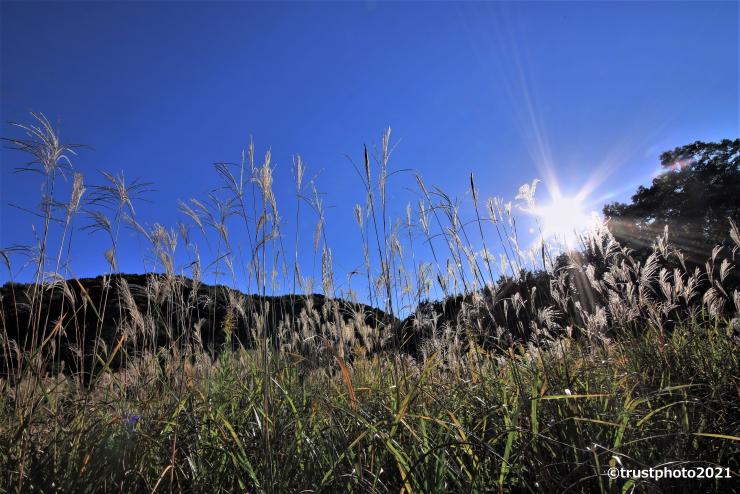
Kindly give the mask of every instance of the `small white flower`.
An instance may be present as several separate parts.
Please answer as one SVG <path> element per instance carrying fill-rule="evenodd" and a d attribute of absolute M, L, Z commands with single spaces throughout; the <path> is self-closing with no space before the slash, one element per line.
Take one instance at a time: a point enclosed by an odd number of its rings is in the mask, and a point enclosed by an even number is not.
<path fill-rule="evenodd" d="M 570 389 L 566 388 L 565 390 L 565 394 L 568 395 L 572 395 L 572 393 Z"/>

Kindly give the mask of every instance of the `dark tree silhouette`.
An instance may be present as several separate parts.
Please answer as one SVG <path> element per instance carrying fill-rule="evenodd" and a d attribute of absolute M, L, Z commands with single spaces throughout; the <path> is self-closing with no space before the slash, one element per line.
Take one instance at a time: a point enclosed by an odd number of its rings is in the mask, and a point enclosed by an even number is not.
<path fill-rule="evenodd" d="M 683 251 L 688 260 L 701 264 L 710 256 L 713 246 L 729 241 L 730 218 L 737 223 L 740 216 L 740 139 L 726 139 L 716 143 L 695 142 L 664 153 L 660 157 L 664 172 L 654 179 L 650 187 L 641 186 L 633 196 L 631 204 L 614 203 L 604 206 L 604 215 L 609 218 L 609 228 L 619 241 L 639 252 L 644 251 L 668 225 L 670 240 Z"/>

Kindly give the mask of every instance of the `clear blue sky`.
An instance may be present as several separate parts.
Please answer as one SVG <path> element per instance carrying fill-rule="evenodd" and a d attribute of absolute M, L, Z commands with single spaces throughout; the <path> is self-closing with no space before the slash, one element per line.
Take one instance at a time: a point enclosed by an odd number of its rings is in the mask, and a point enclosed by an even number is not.
<path fill-rule="evenodd" d="M 393 169 L 411 168 L 455 197 L 466 197 L 469 171 L 475 173 L 481 195 L 513 198 L 519 185 L 535 178 L 558 181 L 564 194 L 574 194 L 589 181 L 594 210 L 609 200 L 628 198 L 636 185 L 650 183 L 660 152 L 698 139 L 711 140 L 739 136 L 738 65 L 738 2 L 695 2 L 439 3 L 178 3 L 67 3 L 1 2 L 1 110 L 2 136 L 17 136 L 7 121 L 29 122 L 28 111 L 42 112 L 59 125 L 66 140 L 89 145 L 74 161 L 89 183 L 99 182 L 95 170 L 124 171 L 127 178 L 155 182 L 157 190 L 140 210 L 142 222 L 173 225 L 179 217 L 176 200 L 203 196 L 218 182 L 211 166 L 216 161 L 237 161 L 251 134 L 259 153 L 272 148 L 278 201 L 286 205 L 283 217 L 290 232 L 293 211 L 290 157 L 299 152 L 308 166 L 308 176 L 320 171 L 319 188 L 326 193 L 327 231 L 338 272 L 353 270 L 362 261 L 351 206 L 364 201 L 360 182 L 345 155 L 361 162 L 363 144 L 375 144 L 388 124 L 399 143 L 392 160 Z M 33 208 L 38 202 L 39 176 L 12 174 L 23 158 L 17 152 L 1 151 L 2 224 L 0 246 L 33 242 L 29 216 L 7 206 L 12 202 Z M 78 276 L 95 275 L 106 269 L 101 244 L 77 232 L 73 265 Z M 390 195 L 400 215 L 407 201 L 414 200 L 412 175 L 394 177 Z M 128 239 L 131 254 L 118 259 L 124 271 L 142 271 L 138 244 Z M 310 260 L 313 222 L 306 220 L 304 254 Z"/>

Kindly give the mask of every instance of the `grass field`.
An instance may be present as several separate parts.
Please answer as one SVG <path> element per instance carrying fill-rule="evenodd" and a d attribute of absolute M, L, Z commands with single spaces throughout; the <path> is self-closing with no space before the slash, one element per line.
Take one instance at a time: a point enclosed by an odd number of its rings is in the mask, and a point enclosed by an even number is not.
<path fill-rule="evenodd" d="M 79 173 L 69 183 L 57 180 L 71 151 L 42 116 L 10 144 L 32 156 L 46 199 L 38 211 L 38 244 L 27 251 L 35 279 L 1 300 L 3 373 L 0 383 L 0 452 L 2 492 L 653 492 L 736 492 L 740 467 L 740 292 L 732 285 L 740 235 L 735 225 L 705 264 L 691 263 L 663 237 L 652 239 L 652 254 L 643 259 L 616 243 L 603 225 L 581 236 L 578 251 L 560 257 L 544 239 L 529 252 L 519 246 L 514 208 L 500 199 L 481 200 L 471 176 L 472 220 L 459 218 L 455 200 L 418 180 L 421 201 L 398 222 L 388 219 L 385 189 L 389 175 L 390 133 L 386 133 L 376 153 L 366 152 L 360 172 L 366 200 L 355 208 L 358 232 L 363 241 L 365 301 L 384 313 L 372 326 L 363 314 L 339 318 L 340 298 L 353 298 L 336 290 L 330 248 L 321 232 L 326 217 L 315 183 L 306 184 L 300 157 L 295 160 L 296 203 L 289 215 L 298 224 L 309 211 L 317 225 L 313 239 L 295 238 L 295 246 L 312 242 L 321 266 L 321 306 L 307 296 L 314 290 L 299 269 L 297 248 L 289 252 L 275 195 L 269 154 L 257 165 L 252 145 L 238 166 L 217 165 L 224 187 L 204 201 L 192 200 L 180 205 L 189 228 L 146 227 L 137 221 L 133 204 L 148 186 L 106 173 L 103 185 L 86 187 Z M 216 318 L 217 289 L 204 302 L 183 289 L 182 276 L 201 284 L 209 268 L 227 273 L 224 279 L 264 296 L 277 292 L 277 284 L 302 303 L 301 310 L 277 322 L 271 304 L 225 291 L 226 309 Z M 73 230 L 84 227 L 99 233 L 110 270 L 95 298 L 78 288 L 66 257 Z M 114 286 L 122 225 L 132 227 L 150 248 L 153 277 L 135 294 L 125 283 Z M 710 468 L 712 479 L 610 479 L 608 468 L 644 469 Z M 414 242 L 430 246 L 430 260 L 414 259 Z M 215 261 L 201 261 L 196 235 L 206 244 Z M 534 201 L 534 187 L 522 187 L 517 200 Z M 243 233 L 245 252 L 232 248 L 239 227 Z M 2 251 L 10 273 L 18 250 Z M 115 327 L 105 327 L 109 310 L 116 310 Z"/>

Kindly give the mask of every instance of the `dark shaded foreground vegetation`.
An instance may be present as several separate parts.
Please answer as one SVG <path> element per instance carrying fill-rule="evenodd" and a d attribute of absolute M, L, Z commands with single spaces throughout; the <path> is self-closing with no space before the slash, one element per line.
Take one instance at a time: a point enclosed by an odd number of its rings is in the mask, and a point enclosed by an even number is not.
<path fill-rule="evenodd" d="M 421 362 L 384 355 L 356 361 L 350 370 L 338 360 L 338 372 L 302 371 L 289 354 L 263 362 L 259 352 L 242 349 L 224 351 L 216 362 L 206 354 L 182 355 L 170 348 L 164 360 L 147 356 L 117 373 L 104 375 L 87 389 L 67 375 L 47 376 L 39 390 L 30 377 L 15 384 L 3 398 L 2 462 L 6 489 L 42 492 L 154 491 L 375 492 L 522 492 L 735 492 L 740 448 L 739 354 L 725 326 L 689 321 L 668 336 L 653 328 L 636 337 L 623 336 L 603 345 L 565 339 L 544 350 L 516 346 L 500 357 L 477 349 L 458 362 L 442 367 L 436 354 Z M 609 466 L 627 468 L 720 466 L 730 470 L 732 479 L 612 481 L 605 475 Z"/>

